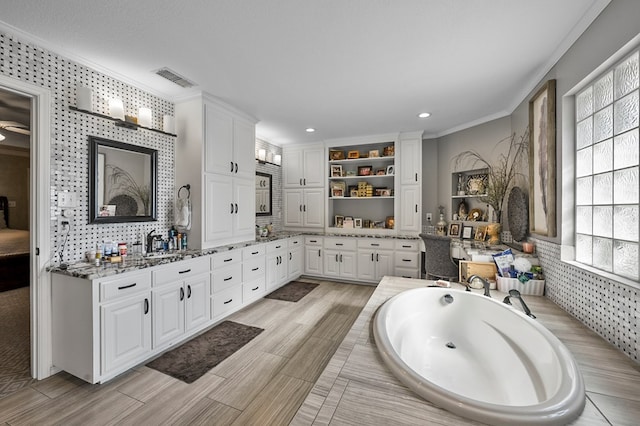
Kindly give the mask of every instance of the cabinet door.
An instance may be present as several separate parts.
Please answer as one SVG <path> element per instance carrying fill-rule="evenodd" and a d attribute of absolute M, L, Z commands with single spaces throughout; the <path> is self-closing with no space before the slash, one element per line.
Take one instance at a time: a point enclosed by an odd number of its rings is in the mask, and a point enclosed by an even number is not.
<path fill-rule="evenodd" d="M 299 149 L 285 149 L 283 152 L 282 168 L 283 174 L 283 183 L 284 187 L 301 187 L 303 183 L 304 166 L 303 157 L 303 151 Z"/>
<path fill-rule="evenodd" d="M 421 151 L 422 143 L 421 139 L 416 138 L 402 141 L 400 145 L 400 184 L 420 184 L 422 179 L 422 149 Z"/>
<path fill-rule="evenodd" d="M 153 347 L 156 348 L 168 343 L 184 334 L 185 327 L 184 314 L 184 300 L 186 296 L 181 282 L 162 286 L 152 291 L 153 336 Z"/>
<path fill-rule="evenodd" d="M 232 116 L 209 102 L 204 102 L 204 108 L 205 122 L 204 127 L 205 139 L 205 172 L 230 175 L 235 169 L 233 153 L 233 120 Z"/>
<path fill-rule="evenodd" d="M 323 265 L 322 248 L 319 246 L 310 246 L 305 248 L 305 254 L 304 258 L 305 264 L 304 273 L 310 275 L 322 275 L 323 271 Z"/>
<path fill-rule="evenodd" d="M 289 259 L 288 261 L 289 252 L 285 250 L 279 254 L 279 262 L 277 265 L 276 274 L 277 272 L 277 286 L 279 287 L 285 284 L 289 281 L 288 267 Z"/>
<path fill-rule="evenodd" d="M 376 275 L 375 280 L 378 281 L 386 275 L 394 275 L 395 266 L 394 257 L 394 253 L 391 251 L 378 251 L 375 256 L 376 262 Z"/>
<path fill-rule="evenodd" d="M 304 173 L 303 178 L 303 185 L 306 187 L 324 187 L 325 160 L 323 148 L 308 148 L 303 151 L 303 162 L 304 164 L 303 169 Z"/>
<path fill-rule="evenodd" d="M 235 176 L 246 179 L 253 179 L 255 174 L 255 125 L 238 118 L 234 118 L 233 123 L 233 158 L 237 166 L 237 172 L 234 168 Z"/>
<path fill-rule="evenodd" d="M 324 256 L 324 275 L 330 277 L 340 277 L 340 265 L 339 261 L 340 251 L 327 249 L 326 248 Z"/>
<path fill-rule="evenodd" d="M 207 323 L 211 319 L 210 308 L 210 274 L 206 273 L 191 278 L 185 281 L 184 288 L 186 293 L 185 298 L 185 329 L 188 330 L 194 329 Z"/>
<path fill-rule="evenodd" d="M 303 226 L 303 189 L 288 189 L 284 191 L 284 216 L 283 223 L 285 227 L 299 227 Z"/>
<path fill-rule="evenodd" d="M 357 278 L 357 267 L 356 252 L 341 252 L 339 260 L 340 260 L 340 276 L 344 278 L 355 279 Z"/>
<path fill-rule="evenodd" d="M 278 280 L 279 274 L 278 272 L 280 263 L 281 263 L 282 252 L 276 252 L 266 255 L 266 287 L 267 291 L 271 291 L 278 287 Z"/>
<path fill-rule="evenodd" d="M 246 241 L 255 237 L 255 183 L 253 178 L 249 179 L 245 179 L 235 178 L 233 183 L 234 199 L 233 203 L 234 207 L 233 220 L 233 232 L 235 237 L 245 237 Z"/>
<path fill-rule="evenodd" d="M 375 252 L 372 250 L 362 249 L 358 249 L 357 259 L 357 263 L 358 279 L 370 281 L 374 281 L 376 279 L 375 266 Z"/>
<path fill-rule="evenodd" d="M 403 231 L 414 232 L 421 232 L 421 190 L 419 185 L 405 185 L 401 187 L 400 220 L 399 229 Z"/>
<path fill-rule="evenodd" d="M 304 264 L 304 254 L 303 247 L 297 247 L 293 248 L 290 248 L 288 254 L 288 280 L 292 280 L 296 279 L 302 275 Z"/>
<path fill-rule="evenodd" d="M 324 227 L 324 217 L 325 213 L 324 204 L 324 189 L 320 188 L 315 189 L 305 189 L 304 192 L 303 215 L 303 226 L 307 227 L 322 228 Z"/>
<path fill-rule="evenodd" d="M 208 242 L 207 247 L 213 246 L 217 240 L 230 238 L 233 234 L 233 211 L 235 211 L 235 207 L 233 203 L 233 195 L 232 178 L 228 176 L 224 176 L 216 174 L 206 174 L 204 178 L 205 180 L 205 204 L 203 213 L 204 217 L 205 242 Z M 253 218 L 251 222 L 253 225 Z"/>
<path fill-rule="evenodd" d="M 151 351 L 151 321 L 149 293 L 144 293 L 115 303 L 103 305 L 101 309 L 101 361 L 101 371 L 103 375 L 114 369 L 125 365 Z"/>

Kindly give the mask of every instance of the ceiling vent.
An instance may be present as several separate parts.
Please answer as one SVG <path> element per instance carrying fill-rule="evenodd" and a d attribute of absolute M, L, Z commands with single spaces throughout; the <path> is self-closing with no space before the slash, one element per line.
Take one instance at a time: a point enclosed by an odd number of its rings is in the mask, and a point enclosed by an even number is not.
<path fill-rule="evenodd" d="M 165 67 L 158 70 L 155 73 L 160 76 L 184 88 L 189 88 L 197 85 L 184 77 Z"/>

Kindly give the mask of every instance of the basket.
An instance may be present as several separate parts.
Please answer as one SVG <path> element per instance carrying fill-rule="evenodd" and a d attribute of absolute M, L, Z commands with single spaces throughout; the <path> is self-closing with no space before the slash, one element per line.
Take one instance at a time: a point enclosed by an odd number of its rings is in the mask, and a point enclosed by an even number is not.
<path fill-rule="evenodd" d="M 523 284 L 518 279 L 514 278 L 508 278 L 496 276 L 498 290 L 505 293 L 512 289 L 518 290 L 521 294 L 526 295 L 542 296 L 544 293 L 545 280 L 530 280 Z"/>

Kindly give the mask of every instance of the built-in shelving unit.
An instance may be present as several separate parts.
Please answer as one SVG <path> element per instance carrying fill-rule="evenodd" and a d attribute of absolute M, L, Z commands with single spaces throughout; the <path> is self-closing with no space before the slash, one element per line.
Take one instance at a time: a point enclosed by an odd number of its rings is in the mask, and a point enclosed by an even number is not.
<path fill-rule="evenodd" d="M 351 145 L 327 146 L 328 163 L 328 185 L 327 189 L 328 205 L 328 230 L 334 232 L 388 233 L 393 231 L 395 216 L 395 186 L 396 182 L 395 163 L 395 141 Z"/>
<path fill-rule="evenodd" d="M 449 220 L 477 222 L 487 222 L 482 220 L 484 218 L 491 220 L 492 211 L 481 199 L 486 196 L 486 192 L 488 177 L 488 169 L 476 169 L 472 170 L 460 171 L 452 173 L 451 182 L 451 213 Z M 460 215 L 460 205 L 461 201 L 467 205 L 466 213 L 471 216 L 465 217 Z M 474 213 L 477 216 L 473 217 Z"/>
<path fill-rule="evenodd" d="M 140 129 L 144 129 L 159 133 L 170 136 L 176 137 L 176 134 L 168 133 L 161 130 L 147 127 L 139 125 L 139 124 L 122 120 L 103 114 L 77 108 L 73 106 L 69 106 L 69 110 L 86 114 L 102 118 L 109 120 L 114 121 L 116 126 L 130 129 L 135 130 Z"/>

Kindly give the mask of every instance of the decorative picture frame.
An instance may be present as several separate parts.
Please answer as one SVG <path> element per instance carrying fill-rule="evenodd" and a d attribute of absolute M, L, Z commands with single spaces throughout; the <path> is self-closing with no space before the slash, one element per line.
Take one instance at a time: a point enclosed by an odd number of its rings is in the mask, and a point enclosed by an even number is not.
<path fill-rule="evenodd" d="M 338 228 L 342 228 L 344 223 L 344 216 L 340 215 L 335 215 L 334 222 L 334 226 Z"/>
<path fill-rule="evenodd" d="M 461 224 L 456 222 L 449 224 L 448 235 L 454 237 L 458 237 L 460 236 L 461 228 Z"/>
<path fill-rule="evenodd" d="M 354 228 L 362 228 L 363 226 L 363 222 L 362 218 L 354 218 Z"/>
<path fill-rule="evenodd" d="M 487 226 L 485 225 L 480 225 L 476 227 L 474 238 L 475 241 L 484 241 L 486 237 L 487 231 Z"/>
<path fill-rule="evenodd" d="M 555 141 L 556 127 L 555 117 L 556 113 L 556 80 L 552 79 L 547 81 L 535 94 L 529 102 L 529 127 L 530 131 L 529 156 L 529 225 L 531 233 L 552 237 L 556 237 L 556 145 Z"/>
<path fill-rule="evenodd" d="M 377 169 L 375 173 L 375 175 L 386 175 L 386 169 L 382 168 L 381 169 Z"/>
<path fill-rule="evenodd" d="M 329 154 L 329 159 L 332 160 L 343 160 L 345 157 L 344 151 L 340 150 L 330 149 Z"/>
<path fill-rule="evenodd" d="M 394 165 L 388 165 L 386 169 L 386 175 L 394 175 L 395 168 Z"/>
<path fill-rule="evenodd" d="M 473 228 L 472 226 L 463 226 L 462 231 L 462 238 L 465 239 L 470 239 L 472 238 Z"/>
<path fill-rule="evenodd" d="M 376 158 L 380 156 L 379 150 L 375 149 L 376 150 L 370 150 L 369 153 L 369 158 Z"/>
<path fill-rule="evenodd" d="M 359 151 L 355 150 L 351 150 L 353 151 L 348 151 L 347 157 L 349 158 L 347 159 L 356 159 L 360 158 L 360 154 Z"/>
<path fill-rule="evenodd" d="M 332 188 L 332 197 L 335 198 L 340 197 L 344 197 L 344 189 L 340 187 L 336 187 Z"/>
<path fill-rule="evenodd" d="M 352 188 L 349 190 L 350 196 L 351 197 L 358 197 L 358 192 L 357 188 Z"/>
<path fill-rule="evenodd" d="M 342 165 L 331 165 L 331 177 L 342 177 L 342 171 L 343 173 Z"/>
<path fill-rule="evenodd" d="M 357 176 L 370 176 L 372 172 L 372 166 L 370 165 L 366 166 L 359 166 L 357 170 L 358 170 L 357 174 L 359 175 Z"/>

